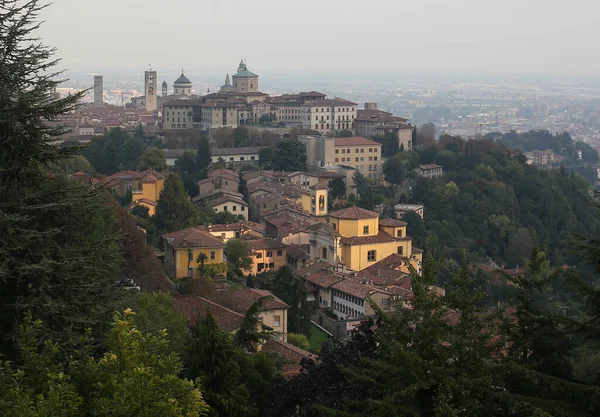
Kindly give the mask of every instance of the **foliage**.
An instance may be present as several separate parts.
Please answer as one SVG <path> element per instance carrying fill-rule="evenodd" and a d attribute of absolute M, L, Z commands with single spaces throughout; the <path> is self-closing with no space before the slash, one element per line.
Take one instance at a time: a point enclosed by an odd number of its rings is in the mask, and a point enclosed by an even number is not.
<path fill-rule="evenodd" d="M 285 139 L 278 142 L 272 160 L 272 169 L 279 171 L 306 171 L 307 165 L 306 147 L 303 143 L 289 139 Z"/>
<path fill-rule="evenodd" d="M 393 184 L 398 185 L 402 184 L 407 175 L 407 168 L 405 163 L 400 156 L 401 155 L 396 155 L 386 160 L 383 166 L 383 172 L 385 180 Z"/>
<path fill-rule="evenodd" d="M 213 278 L 217 276 L 221 276 L 227 273 L 228 269 L 227 263 L 209 263 L 204 265 L 204 269 L 203 274 L 208 278 Z"/>
<path fill-rule="evenodd" d="M 194 417 L 207 414 L 208 408 L 201 393 L 192 382 L 178 377 L 181 367 L 177 354 L 170 352 L 165 330 L 156 333 L 142 333 L 135 324 L 133 311 L 127 309 L 122 316 L 117 313 L 106 343 L 107 352 L 98 359 L 94 358 L 86 346 L 66 363 L 61 362 L 61 350 L 59 345 L 44 339 L 42 335 L 42 323 L 27 317 L 21 328 L 21 357 L 23 365 L 18 369 L 8 362 L 0 363 L 0 414 L 18 417 L 33 416 L 52 416 L 161 417 L 165 416 L 180 417 Z"/>
<path fill-rule="evenodd" d="M 25 184 L 34 184 L 40 181 L 43 174 L 41 167 L 46 167 L 78 151 L 71 147 L 60 148 L 52 144 L 56 137 L 68 131 L 63 126 L 53 127 L 46 123 L 47 120 L 56 121 L 58 116 L 73 111 L 85 92 L 76 93 L 65 98 L 56 100 L 53 95 L 56 88 L 61 84 L 60 75 L 54 68 L 57 62 L 53 56 L 53 49 L 44 46 L 34 34 L 39 25 L 36 21 L 39 13 L 45 6 L 36 1 L 32 1 L 22 4 L 10 0 L 0 10 L 0 43 L 2 50 L 0 57 L 0 87 L 1 95 L 10 99 L 1 100 L 0 139 L 0 195 L 10 201 L 13 190 Z"/>
<path fill-rule="evenodd" d="M 355 135 L 349 130 L 341 130 L 335 132 L 335 137 L 340 138 L 345 138 L 352 137 Z"/>
<path fill-rule="evenodd" d="M 98 173 L 107 175 L 111 175 L 121 170 L 133 170 L 137 169 L 141 159 L 147 148 L 147 144 L 144 140 L 137 137 L 133 137 L 119 128 L 112 129 L 101 137 L 94 138 L 89 147 L 84 149 L 83 154 L 93 166 Z"/>
<path fill-rule="evenodd" d="M 293 333 L 301 333 L 306 335 L 310 335 L 311 326 L 310 317 L 314 309 L 314 305 L 307 300 L 307 291 L 302 280 L 295 278 L 291 270 L 286 265 L 278 270 L 274 278 L 270 287 L 263 287 L 261 281 L 261 287 L 270 291 L 274 295 L 290 305 L 288 312 L 288 332 Z"/>
<path fill-rule="evenodd" d="M 362 174 L 358 171 L 356 171 L 353 178 L 357 192 L 360 198 L 357 204 L 358 206 L 367 210 L 373 210 L 375 204 L 374 197 L 371 180 L 367 178 Z"/>
<path fill-rule="evenodd" d="M 235 345 L 230 336 L 219 329 L 213 316 L 209 313 L 191 328 L 191 337 L 188 343 L 188 353 L 186 363 L 186 374 L 189 378 L 198 379 L 204 389 L 204 396 L 210 407 L 209 416 L 228 416 L 237 417 L 256 416 L 260 415 L 259 409 L 269 396 L 271 382 L 277 380 L 277 373 L 274 363 L 267 357 L 259 353 L 251 356 L 244 353 L 240 347 Z"/>
<path fill-rule="evenodd" d="M 532 340 L 551 328 L 534 326 L 534 334 L 527 336 L 527 326 L 515 326 L 514 321 L 502 319 L 502 314 L 479 308 L 482 293 L 470 268 L 465 262 L 453 273 L 445 296 L 439 296 L 429 287 L 435 281 L 439 267 L 436 254 L 427 249 L 423 277 L 411 272 L 414 297 L 409 308 L 398 307 L 393 313 L 378 312 L 382 319 L 378 323 L 364 321 L 348 342 L 331 341 L 322 348 L 319 363 L 305 366 L 305 371 L 276 389 L 268 416 L 436 416 L 440 415 L 497 416 L 591 416 L 598 411 L 596 396 L 600 390 L 541 372 L 526 364 L 532 354 L 506 356 L 506 346 L 518 346 L 513 336 Z M 534 321 L 539 321 L 540 310 L 532 310 L 527 313 Z M 545 341 L 561 340 L 556 332 L 550 331 Z M 536 346 L 544 352 L 552 350 Z M 378 324 L 375 331 L 372 324 Z"/>
<path fill-rule="evenodd" d="M 341 178 L 336 178 L 329 181 L 328 185 L 330 189 L 329 192 L 329 197 L 332 201 L 339 198 L 343 198 L 346 193 L 346 186 L 345 181 Z"/>
<path fill-rule="evenodd" d="M 187 322 L 185 318 L 175 311 L 174 300 L 172 295 L 164 292 L 154 292 L 154 293 L 142 292 L 131 299 L 131 308 L 136 312 L 135 319 L 135 323 L 138 329 L 143 333 L 149 333 L 158 334 L 164 330 L 169 344 L 169 352 L 176 352 L 180 357 L 185 353 L 187 332 Z"/>
<path fill-rule="evenodd" d="M 137 167 L 138 170 L 142 171 L 146 170 L 159 171 L 163 171 L 167 170 L 167 166 L 164 152 L 157 148 L 148 148 L 142 155 L 139 160 Z"/>
<path fill-rule="evenodd" d="M 250 142 L 250 136 L 247 127 L 243 126 L 239 126 L 233 129 L 233 135 L 234 147 L 245 147 L 249 146 Z"/>
<path fill-rule="evenodd" d="M 372 137 L 372 139 L 382 145 L 382 158 L 387 158 L 393 156 L 399 152 L 399 143 L 398 136 L 392 132 L 390 132 L 385 134 Z"/>
<path fill-rule="evenodd" d="M 166 179 L 157 204 L 154 219 L 157 231 L 160 235 L 194 226 L 197 220 L 197 210 L 185 192 L 181 179 L 177 174 L 171 174 Z"/>
<path fill-rule="evenodd" d="M 460 260 L 462 248 L 467 250 L 468 259 L 483 263 L 489 256 L 498 263 L 513 267 L 520 265 L 529 257 L 534 235 L 540 247 L 545 247 L 553 266 L 576 262 L 574 258 L 564 252 L 569 248 L 568 233 L 596 232 L 600 224 L 594 215 L 586 181 L 577 175 L 564 175 L 560 170 L 546 171 L 525 164 L 522 159 L 510 156 L 506 149 L 488 140 L 470 141 L 462 143 L 456 138 L 445 138 L 445 142 L 453 151 L 446 147 L 443 151 L 451 154 L 454 161 L 453 167 L 446 170 L 442 179 L 419 179 L 412 188 L 411 202 L 425 204 L 425 225 L 428 237 L 444 249 L 444 256 Z M 440 151 L 433 147 L 433 155 Z M 426 150 L 421 151 L 421 157 Z"/>
<path fill-rule="evenodd" d="M 61 174 L 72 174 L 78 172 L 84 172 L 90 174 L 95 174 L 95 170 L 88 160 L 82 155 L 75 155 L 57 161 L 57 162 L 50 167 L 53 172 Z"/>
<path fill-rule="evenodd" d="M 310 348 L 310 344 L 308 339 L 306 335 L 302 334 L 288 333 L 287 338 L 288 343 L 289 343 L 302 349 L 307 350 Z"/>
<path fill-rule="evenodd" d="M 206 169 L 210 166 L 211 162 L 211 156 L 208 139 L 203 137 L 199 141 L 195 160 L 196 168 L 196 173 L 200 173 L 201 171 Z"/>
<path fill-rule="evenodd" d="M 44 317 L 47 336 L 54 340 L 60 340 L 69 346 L 86 328 L 91 327 L 101 334 L 106 330 L 114 304 L 119 300 L 121 292 L 114 284 L 119 278 L 119 253 L 116 240 L 112 232 L 112 213 L 105 203 L 108 199 L 99 192 L 78 182 L 61 177 L 43 179 L 35 188 L 21 186 L 21 196 L 11 202 L 0 199 L 0 235 L 4 236 L 0 244 L 0 305 L 4 306 L 0 318 L 1 350 L 6 352 L 13 344 L 17 326 L 25 311 L 31 311 L 35 319 Z"/>
<path fill-rule="evenodd" d="M 121 282 L 126 284 L 131 281 L 143 291 L 155 292 L 153 291 L 175 292 L 175 289 L 171 281 L 166 277 L 163 267 L 157 257 L 152 247 L 146 243 L 146 234 L 137 227 L 135 218 L 130 215 L 126 210 L 118 207 L 113 207 L 113 215 L 114 219 L 112 228 L 118 240 L 121 255 L 120 272 L 120 278 Z"/>
<path fill-rule="evenodd" d="M 251 249 L 248 243 L 240 239 L 230 239 L 226 245 L 225 252 L 227 255 L 227 259 L 230 264 L 236 269 L 241 270 L 250 271 L 252 267 L 252 260 L 249 256 L 250 250 Z"/>
<path fill-rule="evenodd" d="M 270 297 L 261 297 L 255 301 L 245 313 L 243 323 L 234 336 L 234 341 L 247 352 L 256 353 L 260 345 L 265 343 L 272 337 L 272 333 L 262 328 L 261 312 L 262 313 L 269 311 L 264 305 L 265 301 Z"/>
<path fill-rule="evenodd" d="M 227 211 L 221 211 L 212 215 L 212 219 L 211 223 L 216 224 L 232 224 L 244 219 L 243 215 L 236 215 L 235 213 Z"/>
<path fill-rule="evenodd" d="M 267 147 L 269 148 L 264 148 L 260 149 L 259 154 L 259 163 L 261 168 L 264 169 L 269 169 L 271 166 L 275 152 L 273 148 Z"/>

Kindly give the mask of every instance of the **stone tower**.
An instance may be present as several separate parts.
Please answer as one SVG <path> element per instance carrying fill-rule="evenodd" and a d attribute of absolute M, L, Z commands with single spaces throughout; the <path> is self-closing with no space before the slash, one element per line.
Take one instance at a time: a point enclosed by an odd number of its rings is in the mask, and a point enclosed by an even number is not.
<path fill-rule="evenodd" d="M 162 97 L 166 97 L 168 94 L 168 85 L 166 81 L 163 81 L 162 86 Z"/>
<path fill-rule="evenodd" d="M 145 103 L 146 111 L 153 112 L 157 110 L 157 75 L 156 71 L 148 70 L 150 71 L 145 71 Z"/>
<path fill-rule="evenodd" d="M 230 80 L 229 73 L 227 73 L 225 81 L 225 84 L 220 87 L 220 91 L 221 93 L 226 92 L 234 91 L 234 88 Z"/>
<path fill-rule="evenodd" d="M 103 76 L 99 75 L 95 76 L 94 77 L 94 86 L 93 90 L 94 96 L 94 107 L 102 107 L 104 103 L 103 100 Z"/>
<path fill-rule="evenodd" d="M 320 184 L 319 184 L 309 187 L 310 192 L 311 204 L 311 208 L 310 213 L 315 216 L 324 216 L 328 214 L 328 192 L 329 188 Z"/>
<path fill-rule="evenodd" d="M 259 76 L 249 71 L 246 64 L 242 58 L 238 67 L 237 73 L 232 76 L 233 82 L 234 91 L 239 92 L 258 92 L 258 86 Z"/>

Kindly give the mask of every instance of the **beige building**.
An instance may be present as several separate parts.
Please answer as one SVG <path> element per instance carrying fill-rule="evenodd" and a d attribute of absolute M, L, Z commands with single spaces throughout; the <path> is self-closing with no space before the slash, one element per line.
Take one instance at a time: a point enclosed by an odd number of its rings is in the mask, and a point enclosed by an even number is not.
<path fill-rule="evenodd" d="M 395 213 L 397 218 L 400 219 L 408 212 L 413 212 L 418 215 L 424 220 L 424 209 L 423 205 L 413 204 L 397 204 L 394 208 Z"/>
<path fill-rule="evenodd" d="M 234 91 L 239 92 L 258 92 L 258 86 L 259 76 L 249 71 L 247 67 L 246 62 L 242 59 L 238 67 L 237 73 L 232 76 L 233 81 L 233 85 Z"/>
<path fill-rule="evenodd" d="M 335 138 L 334 158 L 333 162 L 337 165 L 345 165 L 353 167 L 363 175 L 373 180 L 375 184 L 379 184 L 383 178 L 382 171 L 383 161 L 381 155 L 381 144 L 372 140 L 361 137 L 352 137 L 348 138 Z"/>
<path fill-rule="evenodd" d="M 333 135 L 336 131 L 345 130 L 351 130 L 357 114 L 356 103 L 337 97 L 333 99 L 328 99 L 309 102 L 304 105 L 303 116 L 303 128 L 315 130 L 324 135 Z"/>
<path fill-rule="evenodd" d="M 420 177 L 428 178 L 432 178 L 441 177 L 443 174 L 443 167 L 439 165 L 435 164 L 428 164 L 426 165 L 419 165 L 415 170 Z"/>
<path fill-rule="evenodd" d="M 188 129 L 194 128 L 194 113 L 196 113 L 196 119 L 198 114 L 198 102 L 195 100 L 187 100 L 181 99 L 179 100 L 173 100 L 168 103 L 163 105 L 163 127 L 165 130 Z"/>
<path fill-rule="evenodd" d="M 412 144 L 413 126 L 407 123 L 408 119 L 402 118 L 380 110 L 376 109 L 376 103 L 365 103 L 365 110 L 358 110 L 354 125 L 356 136 L 370 137 L 392 133 L 398 138 L 398 149 L 402 148 L 405 150 L 412 150 Z"/>
<path fill-rule="evenodd" d="M 247 147 L 243 148 L 215 148 L 211 150 L 211 159 L 213 163 L 217 163 L 221 159 L 227 163 L 252 162 L 259 160 L 259 153 L 262 147 Z"/>
<path fill-rule="evenodd" d="M 241 215 L 246 221 L 248 218 L 248 204 L 244 200 L 228 195 L 222 195 L 222 196 L 211 200 L 205 201 L 204 204 L 208 207 L 212 208 L 216 213 L 226 211 L 230 212 L 235 215 Z"/>

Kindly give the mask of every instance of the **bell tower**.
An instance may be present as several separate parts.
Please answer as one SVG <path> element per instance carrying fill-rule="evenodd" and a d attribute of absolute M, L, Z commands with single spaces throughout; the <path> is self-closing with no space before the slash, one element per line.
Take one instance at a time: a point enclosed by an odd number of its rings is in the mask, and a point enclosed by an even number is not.
<path fill-rule="evenodd" d="M 168 94 L 168 85 L 166 81 L 163 81 L 162 86 L 162 97 L 166 97 Z"/>
<path fill-rule="evenodd" d="M 309 187 L 310 192 L 311 204 L 311 208 L 310 213 L 315 216 L 326 216 L 328 213 L 328 192 L 329 188 L 320 184 L 319 184 Z"/>

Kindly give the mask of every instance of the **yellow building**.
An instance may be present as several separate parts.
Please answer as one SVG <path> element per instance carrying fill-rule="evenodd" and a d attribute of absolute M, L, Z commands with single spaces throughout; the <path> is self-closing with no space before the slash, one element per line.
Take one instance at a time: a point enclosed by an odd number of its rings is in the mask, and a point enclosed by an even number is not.
<path fill-rule="evenodd" d="M 321 223 L 311 226 L 310 250 L 311 260 L 325 260 L 332 264 L 343 264 L 348 268 L 355 271 L 360 271 L 393 254 L 398 254 L 410 260 L 414 267 L 421 270 L 422 251 L 412 247 L 412 238 L 406 235 L 406 223 L 392 219 L 379 220 L 379 214 L 356 207 L 351 207 L 331 213 L 327 216 L 327 223 Z"/>
<path fill-rule="evenodd" d="M 277 241 L 274 239 L 266 238 L 264 239 L 255 239 L 247 240 L 247 242 L 250 247 L 251 251 L 249 255 L 253 262 L 252 268 L 250 274 L 255 275 L 270 270 L 277 270 L 286 265 L 287 261 L 286 254 L 287 245 Z"/>
<path fill-rule="evenodd" d="M 150 217 L 154 215 L 157 202 L 164 185 L 164 180 L 168 174 L 159 172 L 149 171 L 121 171 L 110 176 L 106 181 L 106 185 L 113 189 L 119 195 L 125 195 L 129 189 L 132 194 L 132 202 L 130 207 L 137 205 L 142 205 L 148 208 Z"/>
<path fill-rule="evenodd" d="M 382 145 L 379 143 L 363 137 L 351 137 L 347 138 L 335 138 L 334 157 L 335 165 L 344 165 L 353 167 L 366 177 L 371 179 L 376 183 L 380 183 L 383 176 L 382 172 L 383 162 L 381 153 Z"/>
<path fill-rule="evenodd" d="M 207 255 L 203 265 L 224 263 L 223 251 L 225 243 L 208 232 L 197 228 L 186 229 L 163 235 L 163 239 L 165 239 L 165 263 L 169 275 L 176 278 L 182 278 L 186 277 L 197 278 L 201 275 L 199 271 L 200 264 L 197 260 L 200 253 Z"/>

